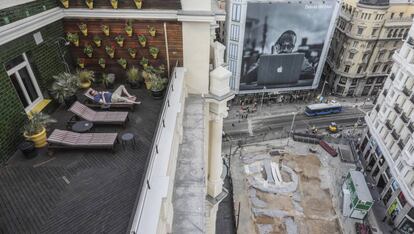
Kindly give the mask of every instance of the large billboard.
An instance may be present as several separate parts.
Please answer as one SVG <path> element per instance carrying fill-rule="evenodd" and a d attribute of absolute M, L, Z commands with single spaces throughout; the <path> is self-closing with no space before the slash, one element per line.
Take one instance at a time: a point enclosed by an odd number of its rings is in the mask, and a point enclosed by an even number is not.
<path fill-rule="evenodd" d="M 325 60 L 334 22 L 334 14 L 336 1 L 297 2 L 270 2 L 248 1 L 244 16 L 244 39 L 241 41 L 243 48 L 237 59 L 238 69 L 237 76 L 239 92 L 275 91 L 308 89 L 317 88 Z"/>

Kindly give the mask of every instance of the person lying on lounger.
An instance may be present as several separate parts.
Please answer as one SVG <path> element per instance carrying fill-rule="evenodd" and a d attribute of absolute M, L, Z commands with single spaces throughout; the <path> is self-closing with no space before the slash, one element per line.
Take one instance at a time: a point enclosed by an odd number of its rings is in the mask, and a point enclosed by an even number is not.
<path fill-rule="evenodd" d="M 106 104 L 115 103 L 125 102 L 137 104 L 141 104 L 141 102 L 137 102 L 135 101 L 136 97 L 130 94 L 129 94 L 124 85 L 120 85 L 114 92 L 103 91 L 99 92 L 95 90 L 91 89 L 90 94 L 93 98 L 95 102 L 102 104 Z"/>

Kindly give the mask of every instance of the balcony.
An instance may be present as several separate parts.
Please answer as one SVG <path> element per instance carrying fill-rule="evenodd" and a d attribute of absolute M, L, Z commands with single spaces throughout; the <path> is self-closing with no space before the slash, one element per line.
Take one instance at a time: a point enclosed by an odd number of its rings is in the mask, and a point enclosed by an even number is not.
<path fill-rule="evenodd" d="M 412 92 L 411 90 L 410 90 L 406 87 L 403 88 L 403 93 L 408 97 L 410 97 Z"/>
<path fill-rule="evenodd" d="M 375 109 L 378 113 L 380 111 L 380 107 L 381 106 L 377 105 L 376 104 Z"/>
<path fill-rule="evenodd" d="M 399 114 L 403 113 L 402 112 L 402 111 L 401 107 L 397 104 L 394 105 L 394 110 Z"/>
<path fill-rule="evenodd" d="M 394 140 L 398 140 L 400 137 L 398 133 L 394 130 L 391 132 L 391 134 L 394 139 Z"/>
<path fill-rule="evenodd" d="M 405 145 L 401 139 L 397 144 L 401 150 L 403 150 L 405 146 Z"/>
<path fill-rule="evenodd" d="M 390 78 L 393 82 L 395 78 L 395 74 L 393 73 L 390 74 Z"/>
<path fill-rule="evenodd" d="M 404 123 L 408 123 L 410 119 L 407 117 L 406 113 L 403 112 L 400 117 Z"/>
<path fill-rule="evenodd" d="M 382 94 L 385 96 L 387 96 L 388 92 L 387 88 L 386 90 L 385 88 Z"/>
<path fill-rule="evenodd" d="M 385 126 L 389 129 L 387 130 L 392 130 L 393 127 L 392 126 L 389 120 L 387 120 L 385 124 Z"/>
<path fill-rule="evenodd" d="M 408 123 L 408 126 L 407 126 L 410 132 L 413 133 L 414 133 L 414 124 L 412 121 L 409 125 Z"/>

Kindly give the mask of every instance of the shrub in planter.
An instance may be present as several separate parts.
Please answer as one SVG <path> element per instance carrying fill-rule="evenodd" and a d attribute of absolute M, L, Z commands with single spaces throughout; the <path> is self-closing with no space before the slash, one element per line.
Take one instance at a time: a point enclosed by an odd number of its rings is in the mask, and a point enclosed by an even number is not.
<path fill-rule="evenodd" d="M 115 40 L 120 47 L 123 47 L 124 41 L 124 37 L 121 35 L 119 35 L 115 37 Z"/>
<path fill-rule="evenodd" d="M 133 60 L 136 56 L 136 49 L 134 48 L 128 48 L 128 51 L 132 59 L 133 57 Z"/>
<path fill-rule="evenodd" d="M 156 74 L 152 74 L 150 77 L 151 87 L 151 93 L 154 99 L 162 99 L 164 95 L 164 91 L 167 83 L 168 83 L 168 80 L 166 78 L 162 78 L 160 75 Z"/>
<path fill-rule="evenodd" d="M 79 81 L 79 87 L 85 89 L 90 87 L 91 86 L 91 82 L 95 80 L 94 73 L 94 72 L 89 70 L 83 69 L 85 70 L 77 70 L 76 75 Z"/>
<path fill-rule="evenodd" d="M 113 9 L 117 9 L 118 7 L 118 0 L 110 0 L 111 6 L 112 4 Z"/>
<path fill-rule="evenodd" d="M 105 36 L 109 36 L 110 34 L 110 29 L 108 25 L 106 25 L 102 24 L 101 27 L 101 29 Z"/>
<path fill-rule="evenodd" d="M 146 26 L 148 27 L 148 31 L 152 37 L 155 37 L 156 35 L 156 31 L 155 27 L 151 26 Z"/>
<path fill-rule="evenodd" d="M 127 33 L 128 37 L 131 37 L 133 33 L 133 29 L 131 23 L 127 23 L 125 26 L 125 32 Z"/>
<path fill-rule="evenodd" d="M 127 80 L 129 83 L 131 87 L 131 88 L 135 89 L 136 88 L 140 88 L 142 81 L 142 77 L 140 76 L 138 68 L 137 68 L 134 66 L 128 70 L 127 73 Z"/>
<path fill-rule="evenodd" d="M 159 49 L 156 47 L 151 46 L 150 48 L 149 46 L 149 51 L 153 58 L 156 59 L 157 59 L 158 53 L 159 53 Z"/>
<path fill-rule="evenodd" d="M 125 70 L 127 67 L 127 63 L 126 59 L 122 58 L 121 58 L 117 60 L 118 64 L 120 64 Z"/>
<path fill-rule="evenodd" d="M 146 39 L 145 35 L 138 35 L 138 40 L 140 44 L 143 48 L 146 46 L 147 39 Z"/>
<path fill-rule="evenodd" d="M 67 35 L 67 40 L 73 44 L 77 47 L 79 46 L 79 35 L 76 33 L 72 33 L 68 32 Z"/>
<path fill-rule="evenodd" d="M 105 68 L 106 64 L 106 62 L 104 58 L 99 58 L 98 63 L 103 69 Z"/>
<path fill-rule="evenodd" d="M 76 95 L 75 95 L 79 87 L 79 81 L 75 75 L 68 73 L 60 73 L 60 74 L 53 76 L 54 81 L 50 89 L 50 91 L 53 97 L 60 103 L 65 103 L 68 107 L 73 104 L 76 100 Z"/>
<path fill-rule="evenodd" d="M 147 67 L 149 63 L 149 60 L 147 58 L 143 57 L 142 58 L 140 61 L 140 65 L 142 65 L 144 69 L 144 71 Z"/>
<path fill-rule="evenodd" d="M 83 51 L 90 59 L 93 55 L 93 47 L 91 45 L 87 44 L 86 44 Z"/>
<path fill-rule="evenodd" d="M 83 58 L 78 58 L 77 61 L 77 63 L 80 68 L 84 68 L 85 66 L 85 59 Z"/>
<path fill-rule="evenodd" d="M 102 74 L 102 81 L 106 88 L 108 89 L 112 89 L 114 88 L 115 76 L 114 74 L 104 74 L 106 73 Z"/>
<path fill-rule="evenodd" d="M 135 6 L 136 4 L 137 9 L 141 9 L 142 7 L 142 2 L 144 1 L 140 0 L 134 0 Z"/>
<path fill-rule="evenodd" d="M 108 54 L 110 58 L 114 58 L 115 48 L 114 46 L 108 46 L 108 44 L 105 48 L 106 53 Z"/>
<path fill-rule="evenodd" d="M 86 36 L 88 35 L 88 29 L 86 24 L 84 23 L 80 23 L 78 26 L 83 35 Z"/>
<path fill-rule="evenodd" d="M 93 9 L 93 0 L 85 0 L 85 2 L 89 9 Z"/>
<path fill-rule="evenodd" d="M 24 126 L 24 132 L 23 134 L 26 139 L 26 140 L 33 141 L 35 145 L 36 148 L 41 148 L 46 146 L 47 144 L 46 131 L 46 126 L 50 123 L 54 123 L 57 121 L 53 119 L 48 115 L 41 112 L 30 112 L 29 114 L 29 118 L 25 125 Z"/>
<path fill-rule="evenodd" d="M 96 46 L 99 48 L 101 45 L 102 40 L 100 36 L 99 35 L 95 35 L 93 38 L 93 40 Z"/>
<path fill-rule="evenodd" d="M 69 0 L 60 0 L 60 1 L 64 7 L 65 8 L 69 8 Z"/>

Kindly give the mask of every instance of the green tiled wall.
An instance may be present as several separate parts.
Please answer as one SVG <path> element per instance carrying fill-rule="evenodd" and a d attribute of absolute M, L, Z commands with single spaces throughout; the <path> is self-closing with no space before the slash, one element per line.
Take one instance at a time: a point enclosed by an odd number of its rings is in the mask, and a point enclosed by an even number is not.
<path fill-rule="evenodd" d="M 49 10 L 58 6 L 58 1 L 54 0 L 38 0 L 24 4 L 0 10 L 0 26 L 1 26 L 20 20 L 29 16 L 35 15 L 44 11 Z"/>

